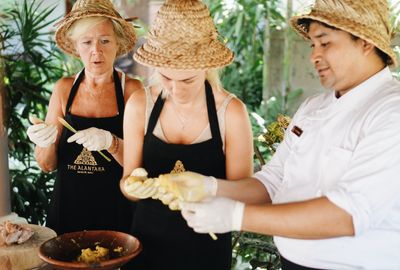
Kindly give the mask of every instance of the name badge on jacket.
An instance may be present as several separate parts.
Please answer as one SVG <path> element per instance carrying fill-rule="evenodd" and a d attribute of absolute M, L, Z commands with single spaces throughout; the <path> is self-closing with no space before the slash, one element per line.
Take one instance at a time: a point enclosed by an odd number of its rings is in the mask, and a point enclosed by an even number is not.
<path fill-rule="evenodd" d="M 291 131 L 292 132 L 297 136 L 300 137 L 302 135 L 303 131 L 302 129 L 297 126 L 294 126 Z"/>

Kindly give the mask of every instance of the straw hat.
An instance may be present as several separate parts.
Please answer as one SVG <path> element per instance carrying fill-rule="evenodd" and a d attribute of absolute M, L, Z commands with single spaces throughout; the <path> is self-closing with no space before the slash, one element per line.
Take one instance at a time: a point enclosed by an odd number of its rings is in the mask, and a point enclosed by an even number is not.
<path fill-rule="evenodd" d="M 158 11 L 156 18 L 148 34 L 146 43 L 139 48 L 134 55 L 134 59 L 138 62 L 144 65 L 154 67 L 162 67 L 176 69 L 206 69 L 226 66 L 232 62 L 234 57 L 233 52 L 226 47 L 219 39 L 219 35 L 215 27 L 207 6 L 200 1 L 196 0 L 167 0 Z"/>
<path fill-rule="evenodd" d="M 59 48 L 65 52 L 74 56 L 79 57 L 75 49 L 74 43 L 68 36 L 68 31 L 72 24 L 78 20 L 84 18 L 99 16 L 102 17 L 107 17 L 115 21 L 120 23 L 123 29 L 123 37 L 117 40 L 120 45 L 116 55 L 119 56 L 128 52 L 133 49 L 136 41 L 136 36 L 134 26 L 126 20 L 122 18 L 118 12 L 115 9 L 112 3 L 108 0 L 77 0 L 73 6 L 71 12 L 66 15 L 61 21 L 56 24 L 58 27 L 55 34 L 55 39 Z"/>
<path fill-rule="evenodd" d="M 302 36 L 309 39 L 307 25 L 302 24 L 301 19 L 309 19 L 322 22 L 326 24 L 342 30 L 371 43 L 376 47 L 389 56 L 391 61 L 390 65 L 397 66 L 396 56 L 390 45 L 391 44 L 392 32 L 389 21 L 389 10 L 387 0 L 365 0 L 361 1 L 347 0 L 317 0 L 309 12 L 302 15 L 292 17 L 290 21 L 293 28 Z"/>

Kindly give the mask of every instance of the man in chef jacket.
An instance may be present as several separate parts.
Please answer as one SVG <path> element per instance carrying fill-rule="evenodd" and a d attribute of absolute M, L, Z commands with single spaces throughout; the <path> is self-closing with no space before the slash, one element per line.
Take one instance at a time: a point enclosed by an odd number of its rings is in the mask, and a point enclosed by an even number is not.
<path fill-rule="evenodd" d="M 212 177 L 190 172 L 170 176 L 180 190 L 181 195 L 188 201 L 204 198 L 200 203 L 184 203 L 182 213 L 189 226 L 199 233 L 222 233 L 241 230 L 275 236 L 274 240 L 282 257 L 282 269 L 400 269 L 400 84 L 392 76 L 388 66 L 396 66 L 396 56 L 390 46 L 391 34 L 387 0 L 317 0 L 311 10 L 303 15 L 293 17 L 290 22 L 295 31 L 309 40 L 312 48 L 310 59 L 318 74 L 323 87 L 329 89 L 325 93 L 308 98 L 299 108 L 286 132 L 285 137 L 271 161 L 251 178 L 237 181 L 219 181 Z"/>

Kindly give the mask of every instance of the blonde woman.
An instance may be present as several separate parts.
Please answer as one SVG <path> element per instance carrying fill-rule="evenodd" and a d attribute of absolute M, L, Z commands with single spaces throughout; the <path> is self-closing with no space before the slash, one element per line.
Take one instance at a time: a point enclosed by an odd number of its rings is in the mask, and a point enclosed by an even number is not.
<path fill-rule="evenodd" d="M 131 221 L 131 205 L 120 193 L 118 183 L 122 173 L 123 143 L 122 138 L 123 116 L 125 103 L 134 91 L 142 88 L 141 83 L 115 70 L 113 65 L 116 57 L 129 51 L 134 45 L 136 38 L 133 26 L 121 18 L 109 0 L 93 1 L 80 0 L 75 3 L 71 12 L 59 24 L 56 34 L 57 45 L 65 52 L 81 59 L 85 69 L 75 76 L 61 79 L 57 82 L 51 97 L 45 122 L 36 121 L 28 130 L 29 138 L 36 144 L 35 153 L 39 166 L 45 171 L 58 170 L 46 225 L 60 233 L 93 229 L 104 229 L 128 231 Z M 78 132 L 74 134 L 62 126 L 58 120 L 61 116 Z M 103 156 L 97 151 L 102 151 Z"/>
<path fill-rule="evenodd" d="M 252 175 L 252 161 L 253 151 L 251 127 L 247 112 L 243 103 L 223 88 L 218 78 L 217 69 L 230 64 L 233 59 L 233 53 L 218 40 L 218 35 L 207 7 L 200 1 L 169 0 L 165 2 L 159 11 L 146 42 L 135 54 L 135 60 L 144 65 L 154 68 L 158 83 L 134 94 L 127 103 L 124 122 L 124 176 L 128 176 L 135 168 L 144 167 L 151 178 L 173 171 L 189 170 L 234 180 Z M 131 269 L 231 269 L 231 234 L 220 234 L 215 241 L 208 235 L 197 234 L 186 225 L 179 211 L 172 211 L 159 200 L 148 198 L 138 202 L 133 225 L 133 234 L 142 241 L 144 248 L 142 253 L 132 261 Z M 143 198 L 143 194 L 126 193 L 125 187 L 125 177 L 121 181 L 121 190 L 130 200 L 135 200 L 139 197 Z"/>

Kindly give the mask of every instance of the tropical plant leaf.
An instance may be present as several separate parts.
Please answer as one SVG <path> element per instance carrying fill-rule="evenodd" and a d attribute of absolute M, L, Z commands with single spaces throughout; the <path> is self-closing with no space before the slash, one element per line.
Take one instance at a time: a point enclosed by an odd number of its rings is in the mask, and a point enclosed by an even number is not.
<path fill-rule="evenodd" d="M 13 210 L 33 223 L 43 223 L 54 180 L 54 174 L 45 174 L 40 171 L 33 155 L 33 146 L 29 141 L 26 134 L 26 130 L 28 123 L 27 118 L 30 113 L 35 113 L 43 118 L 51 92 L 50 87 L 55 81 L 63 76 L 65 64 L 65 58 L 59 50 L 55 50 L 54 43 L 51 39 L 51 33 L 45 28 L 56 20 L 49 18 L 55 7 L 45 7 L 43 0 L 23 0 L 4 10 L 7 15 L 1 22 L 0 27 L 3 47 L 0 53 L 0 59 L 3 59 L 4 67 L 4 78 L 7 98 L 5 106 L 7 113 L 6 124 L 8 129 L 10 170 L 11 182 L 13 190 L 11 196 Z"/>

